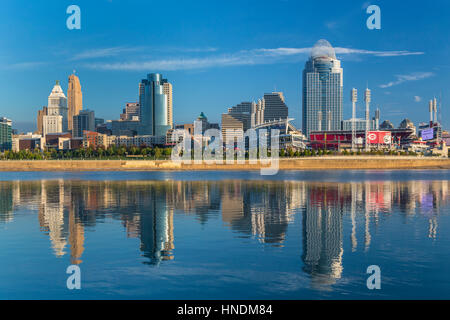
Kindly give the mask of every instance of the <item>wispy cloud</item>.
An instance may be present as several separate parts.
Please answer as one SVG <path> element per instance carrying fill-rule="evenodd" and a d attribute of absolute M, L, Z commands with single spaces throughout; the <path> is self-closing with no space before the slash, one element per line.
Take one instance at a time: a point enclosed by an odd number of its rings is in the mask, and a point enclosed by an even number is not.
<path fill-rule="evenodd" d="M 414 101 L 417 102 L 417 103 L 422 101 L 422 98 L 419 96 L 414 96 Z"/>
<path fill-rule="evenodd" d="M 104 58 L 118 56 L 118 55 L 126 53 L 140 50 L 140 48 L 138 47 L 111 47 L 109 48 L 103 48 L 87 50 L 79 53 L 72 57 L 71 60 L 80 60 L 100 58 Z"/>
<path fill-rule="evenodd" d="M 172 47 L 155 48 L 142 46 L 131 47 L 123 46 L 119 46 L 117 47 L 101 48 L 86 50 L 79 53 L 69 59 L 73 61 L 80 60 L 85 60 L 101 58 L 106 58 L 119 56 L 130 53 L 137 52 L 165 52 L 180 53 L 178 52 L 189 53 L 214 52 L 219 49 L 211 47 L 199 48 L 194 48 Z"/>
<path fill-rule="evenodd" d="M 416 81 L 432 77 L 435 74 L 431 72 L 417 72 L 412 74 L 404 75 L 396 75 L 396 81 L 392 81 L 386 84 L 384 84 L 380 85 L 380 88 L 389 88 L 410 81 Z"/>
<path fill-rule="evenodd" d="M 32 61 L 30 62 L 22 62 L 11 64 L 8 65 L 4 67 L 5 69 L 20 70 L 32 69 L 49 64 L 46 62 L 40 62 Z"/>
<path fill-rule="evenodd" d="M 310 53 L 312 48 L 308 47 L 304 48 L 263 48 L 248 50 L 242 50 L 238 52 L 220 55 L 219 54 L 201 57 L 176 57 L 164 59 L 142 59 L 126 61 L 100 62 L 86 63 L 85 66 L 92 69 L 105 70 L 115 70 L 138 71 L 153 69 L 164 71 L 198 69 L 217 67 L 270 64 L 281 62 L 286 62 L 288 58 L 293 59 L 300 58 Z M 381 57 L 389 57 L 413 55 L 421 55 L 425 53 L 421 52 L 401 51 L 376 51 L 338 47 L 334 49 L 338 55 L 367 55 Z M 211 53 L 216 51 L 213 47 Z"/>

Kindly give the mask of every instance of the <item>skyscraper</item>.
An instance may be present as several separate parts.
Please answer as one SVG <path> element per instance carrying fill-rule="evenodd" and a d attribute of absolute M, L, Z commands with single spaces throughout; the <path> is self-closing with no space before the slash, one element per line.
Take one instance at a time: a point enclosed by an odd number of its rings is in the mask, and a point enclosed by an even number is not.
<path fill-rule="evenodd" d="M 48 109 L 45 105 L 42 109 L 43 110 L 38 110 L 37 121 L 37 134 L 42 135 L 44 131 L 44 121 L 43 123 L 44 116 L 48 115 Z"/>
<path fill-rule="evenodd" d="M 95 131 L 95 115 L 94 111 L 87 110 L 83 110 L 79 112 L 79 114 L 74 116 L 73 119 L 73 131 L 72 133 L 73 137 L 79 138 L 83 137 L 83 132 L 86 131 Z"/>
<path fill-rule="evenodd" d="M 147 79 L 143 79 L 139 87 L 139 103 L 141 107 L 140 112 L 140 127 L 139 134 L 142 135 L 165 136 L 167 131 L 171 128 L 168 122 L 169 117 L 168 104 L 168 95 L 164 93 L 164 84 L 168 83 L 167 79 L 163 79 L 161 74 L 155 74 L 148 74 Z"/>
<path fill-rule="evenodd" d="M 302 121 L 303 129 L 303 133 L 308 136 L 313 131 L 318 131 L 320 127 L 324 130 L 340 130 L 341 122 L 343 119 L 343 70 L 341 67 L 340 61 L 336 59 L 335 51 L 327 40 L 319 40 L 315 45 L 312 50 L 310 59 L 306 63 L 303 73 L 303 98 L 302 109 L 303 117 Z M 319 124 L 320 112 L 322 114 L 320 126 Z"/>
<path fill-rule="evenodd" d="M 264 94 L 264 101 L 265 105 L 264 116 L 264 122 L 275 120 L 286 119 L 288 118 L 288 108 L 285 103 L 285 99 L 282 92 L 275 92 L 269 93 Z"/>
<path fill-rule="evenodd" d="M 67 95 L 68 103 L 68 130 L 73 130 L 73 117 L 79 114 L 82 109 L 82 96 L 81 85 L 79 79 L 76 75 L 73 74 L 69 76 L 68 89 L 68 97 Z"/>
<path fill-rule="evenodd" d="M 66 132 L 68 128 L 68 116 L 67 99 L 58 81 L 56 83 L 48 99 L 48 108 L 47 115 L 43 117 L 43 134 L 44 136 L 50 133 L 57 133 Z"/>
<path fill-rule="evenodd" d="M 167 96 L 167 102 L 168 106 L 167 111 L 167 117 L 168 117 L 167 121 L 170 128 L 173 128 L 173 107 L 172 88 L 172 84 L 168 83 L 170 82 L 165 82 L 163 85 L 163 90 L 164 92 Z"/>
<path fill-rule="evenodd" d="M 11 150 L 12 146 L 12 121 L 6 118 L 2 117 L 1 119 L 0 117 L 0 151 Z"/>

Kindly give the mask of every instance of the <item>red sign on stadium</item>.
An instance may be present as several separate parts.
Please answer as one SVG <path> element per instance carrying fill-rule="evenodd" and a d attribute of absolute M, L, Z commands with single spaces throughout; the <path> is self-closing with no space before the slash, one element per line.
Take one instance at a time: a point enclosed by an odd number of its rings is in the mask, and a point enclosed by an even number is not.
<path fill-rule="evenodd" d="M 387 131 L 370 131 L 372 132 L 368 132 L 367 140 L 368 144 L 391 144 L 392 139 L 391 134 L 391 132 Z"/>

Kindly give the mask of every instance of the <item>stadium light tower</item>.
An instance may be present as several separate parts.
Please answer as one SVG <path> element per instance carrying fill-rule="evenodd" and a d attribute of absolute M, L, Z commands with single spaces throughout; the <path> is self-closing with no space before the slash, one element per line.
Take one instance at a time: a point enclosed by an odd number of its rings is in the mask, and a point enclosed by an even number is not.
<path fill-rule="evenodd" d="M 367 142 L 369 127 L 370 110 L 371 96 L 371 90 L 367 88 L 366 87 L 365 94 L 366 111 L 365 116 L 366 125 L 365 132 L 365 147 L 366 151 L 369 151 L 369 147 Z"/>
<path fill-rule="evenodd" d="M 353 88 L 351 91 L 352 112 L 352 151 L 356 151 L 356 129 L 355 125 L 356 111 L 357 93 L 357 89 Z"/>

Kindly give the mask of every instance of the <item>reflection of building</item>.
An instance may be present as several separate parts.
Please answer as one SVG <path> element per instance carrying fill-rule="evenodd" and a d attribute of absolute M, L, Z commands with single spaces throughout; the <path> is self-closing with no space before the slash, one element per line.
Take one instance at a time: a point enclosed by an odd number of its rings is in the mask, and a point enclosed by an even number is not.
<path fill-rule="evenodd" d="M 312 275 L 313 286 L 329 285 L 335 283 L 337 279 L 341 278 L 343 269 L 342 265 L 343 249 L 342 210 L 340 201 L 341 194 L 338 186 L 314 185 L 308 190 L 308 202 L 303 213 L 303 252 L 302 259 L 304 263 L 304 271 Z"/>
<path fill-rule="evenodd" d="M 259 188 L 258 183 L 243 183 L 239 181 L 226 183 L 223 187 L 222 194 L 222 220 L 229 225 L 232 229 L 249 235 L 256 236 L 260 242 L 280 245 L 284 242 L 288 225 L 293 219 L 291 207 L 293 193 L 291 187 L 280 187 L 280 183 L 268 183 L 266 188 L 263 193 Z M 298 202 L 296 206 L 301 205 Z"/>
<path fill-rule="evenodd" d="M 151 199 L 149 204 L 145 211 L 140 218 L 140 228 L 141 250 L 143 252 L 143 256 L 149 259 L 151 264 L 158 264 L 162 260 L 172 260 L 171 252 L 174 248 L 173 241 L 173 212 L 168 210 L 165 198 L 155 194 Z"/>
<path fill-rule="evenodd" d="M 85 228 L 110 219 L 122 225 L 128 237 L 139 238 L 144 263 L 155 265 L 174 259 L 174 216 L 181 214 L 191 215 L 199 223 L 206 227 L 212 221 L 221 221 L 240 237 L 244 236 L 275 247 L 285 246 L 288 233 L 294 238 L 297 225 L 291 226 L 297 213 L 302 215 L 303 249 L 302 254 L 303 270 L 311 276 L 313 286 L 319 289 L 325 289 L 343 276 L 343 239 L 348 239 L 348 246 L 354 251 L 371 249 L 374 229 L 389 221 L 390 216 L 396 213 L 406 224 L 414 214 L 423 216 L 427 228 L 422 236 L 436 239 L 439 233 L 439 216 L 443 206 L 448 205 L 450 181 L 429 181 L 328 183 L 263 181 L 188 181 L 43 181 L 0 182 L 0 225 L 13 220 L 15 211 L 36 211 L 41 230 L 48 235 L 55 256 L 70 258 L 72 264 L 81 264 L 85 246 Z M 343 218 L 347 224 L 348 235 L 343 236 Z"/>

